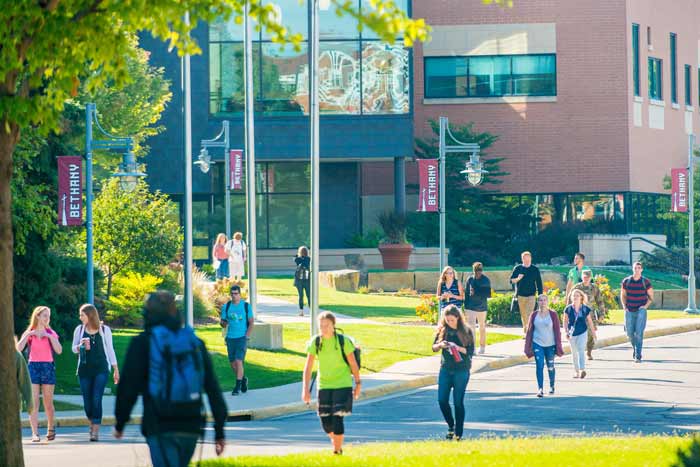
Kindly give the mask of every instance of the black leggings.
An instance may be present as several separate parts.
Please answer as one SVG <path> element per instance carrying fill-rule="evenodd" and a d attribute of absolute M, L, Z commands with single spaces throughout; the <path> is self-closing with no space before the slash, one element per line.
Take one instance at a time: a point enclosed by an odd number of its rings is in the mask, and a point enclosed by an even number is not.
<path fill-rule="evenodd" d="M 328 416 L 322 416 L 320 417 L 323 430 L 327 433 L 332 433 L 336 435 L 344 435 L 344 416 L 330 415 Z"/>
<path fill-rule="evenodd" d="M 310 306 L 310 286 L 309 281 L 299 281 L 296 286 L 298 292 L 299 310 L 303 310 L 304 305 L 304 301 L 303 299 L 305 290 L 308 305 Z"/>

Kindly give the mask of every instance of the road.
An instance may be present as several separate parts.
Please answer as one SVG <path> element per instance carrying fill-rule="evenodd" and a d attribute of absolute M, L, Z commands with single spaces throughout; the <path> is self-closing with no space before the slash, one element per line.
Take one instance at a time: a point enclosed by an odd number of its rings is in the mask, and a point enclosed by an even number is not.
<path fill-rule="evenodd" d="M 588 364 L 588 377 L 584 380 L 574 380 L 570 356 L 557 360 L 557 394 L 539 399 L 534 396 L 536 387 L 533 363 L 473 375 L 468 387 L 465 436 L 502 435 L 641 433 L 647 434 L 698 431 L 700 427 L 700 331 L 679 335 L 650 339 L 645 342 L 644 363 L 636 364 L 631 361 L 631 346 L 623 345 L 595 351 L 596 360 Z M 351 443 L 398 440 L 403 441 L 441 438 L 447 430 L 436 403 L 436 386 L 412 392 L 358 404 L 346 424 L 347 440 Z M 60 428 L 56 442 L 34 445 L 28 442 L 31 432 L 24 430 L 27 466 L 148 466 L 148 452 L 136 427 L 128 427 L 125 442 L 114 441 L 108 428 L 103 429 L 101 443 L 87 443 L 87 429 Z M 227 424 L 227 455 L 252 454 L 277 454 L 329 447 L 315 414 L 303 414 L 279 419 Z M 210 440 L 203 449 L 203 457 L 213 457 L 213 447 Z M 211 441 L 212 434 L 210 430 L 206 435 Z"/>

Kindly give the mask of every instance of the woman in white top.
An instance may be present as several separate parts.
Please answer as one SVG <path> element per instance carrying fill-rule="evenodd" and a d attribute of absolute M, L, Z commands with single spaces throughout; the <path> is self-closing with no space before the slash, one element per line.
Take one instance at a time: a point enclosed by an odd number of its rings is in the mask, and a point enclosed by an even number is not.
<path fill-rule="evenodd" d="M 524 352 L 529 358 L 535 357 L 538 388 L 537 397 L 543 397 L 544 371 L 545 362 L 547 367 L 550 385 L 549 394 L 554 394 L 555 376 L 554 360 L 555 356 L 563 357 L 560 323 L 557 313 L 549 308 L 547 294 L 541 294 L 537 301 L 537 312 L 530 316 L 526 338 Z"/>
<path fill-rule="evenodd" d="M 99 431 L 102 419 L 102 399 L 110 371 L 113 370 L 114 385 L 119 383 L 119 372 L 110 328 L 100 323 L 99 315 L 96 308 L 90 304 L 85 304 L 80 307 L 79 314 L 81 324 L 76 327 L 73 337 L 72 349 L 74 353 L 79 354 L 77 372 L 83 397 L 85 412 L 90 424 L 90 441 L 98 441 Z"/>
<path fill-rule="evenodd" d="M 247 252 L 247 248 L 245 243 L 242 239 L 242 232 L 236 232 L 233 236 L 233 238 L 226 243 L 225 249 L 229 256 L 229 268 L 230 276 L 233 281 L 237 282 L 241 280 L 245 274 L 244 264 L 245 264 Z"/>

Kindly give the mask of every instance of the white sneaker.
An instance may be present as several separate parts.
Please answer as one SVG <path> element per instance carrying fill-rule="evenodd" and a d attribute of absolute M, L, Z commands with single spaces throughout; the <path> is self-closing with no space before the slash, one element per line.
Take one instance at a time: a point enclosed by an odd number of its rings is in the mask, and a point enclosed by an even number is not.
<path fill-rule="evenodd" d="M 485 347 L 480 347 L 479 352 L 478 350 L 478 354 L 484 354 L 485 352 Z"/>

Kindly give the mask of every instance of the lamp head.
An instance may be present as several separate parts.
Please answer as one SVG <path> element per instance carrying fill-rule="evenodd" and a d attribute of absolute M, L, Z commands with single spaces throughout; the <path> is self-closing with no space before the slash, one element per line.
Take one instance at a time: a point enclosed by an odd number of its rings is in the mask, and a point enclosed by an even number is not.
<path fill-rule="evenodd" d="M 468 182 L 473 186 L 477 186 L 482 183 L 484 176 L 488 171 L 484 170 L 482 162 L 480 160 L 478 153 L 472 153 L 469 160 L 466 164 L 466 169 L 459 172 L 465 174 Z"/>
<path fill-rule="evenodd" d="M 200 170 L 205 174 L 209 172 L 210 168 L 213 163 L 206 147 L 202 147 L 199 154 L 198 159 L 194 164 L 199 166 Z"/>
<path fill-rule="evenodd" d="M 130 150 L 124 154 L 122 162 L 119 166 L 119 172 L 112 175 L 120 178 L 120 187 L 125 191 L 130 192 L 134 190 L 138 184 L 139 179 L 145 177 L 145 173 L 140 171 L 133 152 Z"/>

